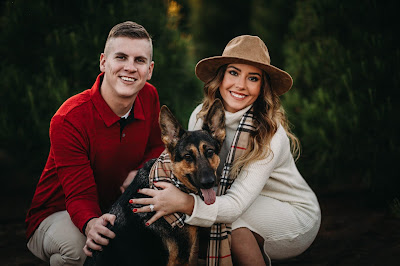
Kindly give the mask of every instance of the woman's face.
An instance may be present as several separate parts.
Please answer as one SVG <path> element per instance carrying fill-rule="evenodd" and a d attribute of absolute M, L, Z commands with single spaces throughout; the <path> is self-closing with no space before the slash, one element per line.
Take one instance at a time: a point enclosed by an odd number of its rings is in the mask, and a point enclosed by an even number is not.
<path fill-rule="evenodd" d="M 250 65 L 244 64 L 229 64 L 226 69 L 223 80 L 219 88 L 220 93 L 222 97 L 223 104 L 226 110 L 233 113 L 243 109 L 247 107 L 255 102 L 260 93 L 261 88 L 262 72 L 259 68 Z"/>

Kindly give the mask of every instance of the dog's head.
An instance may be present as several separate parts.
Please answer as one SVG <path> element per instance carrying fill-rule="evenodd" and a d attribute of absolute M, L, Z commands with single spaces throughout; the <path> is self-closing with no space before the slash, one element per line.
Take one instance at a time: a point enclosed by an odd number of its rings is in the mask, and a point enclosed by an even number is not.
<path fill-rule="evenodd" d="M 225 137 L 225 115 L 223 106 L 221 101 L 218 98 L 211 107 L 204 121 L 202 130 L 192 131 L 185 131 L 170 111 L 166 106 L 162 106 L 160 113 L 160 124 L 162 139 L 170 155 L 174 174 L 188 189 L 194 192 L 199 192 L 206 204 L 214 204 L 216 196 L 213 187 L 216 183 L 216 170 L 220 162 L 218 155 Z"/>

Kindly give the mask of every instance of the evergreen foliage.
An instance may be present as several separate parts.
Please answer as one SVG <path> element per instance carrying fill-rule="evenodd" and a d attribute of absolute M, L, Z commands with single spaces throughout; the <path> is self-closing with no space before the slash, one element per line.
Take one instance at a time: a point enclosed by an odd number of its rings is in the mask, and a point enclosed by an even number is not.
<path fill-rule="evenodd" d="M 130 19 L 143 25 L 153 37 L 155 69 L 151 83 L 158 88 L 161 104 L 168 105 L 185 127 L 189 116 L 201 96 L 201 86 L 194 74 L 194 64 L 189 50 L 191 39 L 181 34 L 178 27 L 179 17 L 179 6 L 175 1 L 149 0 L 134 1 L 122 0 L 117 3 L 103 0 L 63 1 L 37 0 L 39 1 L 5 1 L 1 12 L 0 51 L 2 58 L 0 65 L 0 77 L 2 81 L 2 88 L 0 92 L 0 157 L 14 158 L 14 162 L 24 166 L 27 171 L 41 171 L 49 149 L 48 132 L 50 119 L 62 103 L 70 96 L 90 88 L 99 73 L 99 58 L 104 46 L 109 30 L 116 24 Z"/>
<path fill-rule="evenodd" d="M 240 0 L 221 0 L 217 1 L 213 0 L 188 0 L 191 11 L 189 20 L 191 32 L 195 45 L 195 55 L 197 61 L 206 57 L 221 55 L 225 46 L 230 40 L 239 35 L 245 34 L 249 34 L 249 25 L 251 1 L 245 3 Z"/>
<path fill-rule="evenodd" d="M 303 152 L 298 164 L 301 173 L 313 188 L 364 187 L 377 193 L 375 198 L 389 200 L 393 212 L 398 212 L 399 187 L 400 181 L 394 167 L 399 160 L 400 144 L 398 139 L 400 106 L 395 101 L 399 96 L 399 74 L 400 55 L 395 28 L 397 13 L 397 2 L 393 0 L 386 1 L 304 0 L 300 1 L 282 0 L 221 1 L 205 0 L 122 0 L 117 2 L 106 0 L 58 1 L 39 0 L 35 1 L 1 1 L 0 6 L 0 77 L 2 81 L 0 92 L 0 165 L 13 174 L 16 165 L 22 165 L 26 173 L 35 174 L 42 170 L 49 147 L 48 132 L 50 119 L 60 105 L 69 97 L 91 87 L 99 71 L 99 57 L 110 29 L 119 22 L 130 20 L 143 24 L 153 37 L 155 68 L 151 82 L 158 88 L 161 104 L 167 104 L 185 127 L 190 114 L 202 97 L 202 85 L 194 75 L 194 64 L 202 58 L 221 54 L 228 41 L 241 34 L 259 35 L 266 43 L 271 53 L 272 64 L 289 72 L 294 80 L 294 87 L 282 99 L 294 132 L 300 138 Z"/>
<path fill-rule="evenodd" d="M 294 11 L 295 1 L 291 0 L 272 0 L 268 1 L 260 0 L 252 0 L 250 19 L 250 29 L 249 34 L 259 36 L 265 43 L 269 51 L 271 59 L 271 64 L 282 69 L 284 66 L 284 62 L 283 45 L 289 29 L 289 22 L 293 16 Z"/>
<path fill-rule="evenodd" d="M 285 52 L 287 70 L 294 78 L 294 88 L 284 97 L 284 105 L 288 111 L 290 120 L 295 126 L 294 131 L 302 142 L 303 154 L 299 164 L 301 172 L 315 185 L 321 185 L 333 187 L 366 187 L 387 199 L 399 194 L 400 181 L 394 167 L 399 160 L 400 146 L 398 137 L 399 127 L 399 105 L 393 101 L 399 96 L 399 76 L 400 52 L 393 29 L 396 22 L 397 12 L 395 1 L 348 1 L 308 0 L 297 2 L 295 18 L 291 21 Z"/>

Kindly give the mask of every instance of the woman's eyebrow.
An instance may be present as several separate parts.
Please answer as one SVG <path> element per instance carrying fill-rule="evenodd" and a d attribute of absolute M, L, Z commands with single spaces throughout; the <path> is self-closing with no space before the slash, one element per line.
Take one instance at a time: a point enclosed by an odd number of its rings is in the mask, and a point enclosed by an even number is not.
<path fill-rule="evenodd" d="M 231 68 L 233 68 L 239 72 L 242 72 L 241 69 L 238 68 L 234 66 L 229 66 L 228 69 Z M 261 77 L 261 74 L 256 72 L 251 72 L 248 74 L 253 75 L 257 75 Z"/>
<path fill-rule="evenodd" d="M 242 71 L 238 68 L 234 66 L 230 66 L 227 68 L 233 68 L 238 71 L 240 72 Z"/>

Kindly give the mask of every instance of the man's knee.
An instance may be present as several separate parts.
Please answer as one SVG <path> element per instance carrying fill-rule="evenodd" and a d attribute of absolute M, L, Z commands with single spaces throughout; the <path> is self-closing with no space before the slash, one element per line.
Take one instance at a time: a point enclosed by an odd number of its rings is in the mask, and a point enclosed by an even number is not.
<path fill-rule="evenodd" d="M 86 258 L 86 256 L 83 250 L 82 244 L 80 242 L 76 242 L 76 244 L 72 243 L 60 248 L 60 252 L 58 253 L 53 253 L 50 257 L 50 264 L 51 266 L 72 265 L 83 265 L 84 262 Z"/>
<path fill-rule="evenodd" d="M 83 248 L 85 244 L 86 238 L 72 222 L 67 212 L 65 211 L 61 211 L 50 216 L 43 221 L 31 239 L 36 245 L 38 249 L 42 250 L 44 261 L 50 261 L 50 265 L 82 265 L 86 257 Z"/>
<path fill-rule="evenodd" d="M 83 248 L 85 244 L 86 238 L 80 232 L 75 232 L 75 234 L 71 234 L 70 236 L 63 239 L 59 239 L 57 244 L 59 252 L 53 252 L 50 258 L 50 265 L 82 265 L 86 258 Z M 51 262 L 54 261 L 54 264 Z"/>

